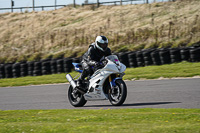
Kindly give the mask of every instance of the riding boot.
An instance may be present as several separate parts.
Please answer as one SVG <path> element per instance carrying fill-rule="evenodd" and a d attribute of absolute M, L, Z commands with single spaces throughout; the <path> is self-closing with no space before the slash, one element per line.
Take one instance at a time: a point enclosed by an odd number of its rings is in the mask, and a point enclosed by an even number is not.
<path fill-rule="evenodd" d="M 83 70 L 82 74 L 80 76 L 77 81 L 77 87 L 81 88 L 83 84 L 83 80 L 87 77 L 87 71 L 85 70 Z"/>

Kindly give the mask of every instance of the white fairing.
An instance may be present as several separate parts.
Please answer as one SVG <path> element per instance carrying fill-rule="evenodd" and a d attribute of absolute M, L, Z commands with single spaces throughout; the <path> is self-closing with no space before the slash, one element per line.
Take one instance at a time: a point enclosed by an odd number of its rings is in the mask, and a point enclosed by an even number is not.
<path fill-rule="evenodd" d="M 105 58 L 108 62 L 105 66 L 104 68 L 98 70 L 92 75 L 90 80 L 88 81 L 90 82 L 88 92 L 84 94 L 85 99 L 88 100 L 107 100 L 108 98 L 106 94 L 104 94 L 103 89 L 103 85 L 108 76 L 112 74 L 124 74 L 122 73 L 126 70 L 126 66 L 119 61 L 117 56 L 115 55 L 110 55 Z"/>

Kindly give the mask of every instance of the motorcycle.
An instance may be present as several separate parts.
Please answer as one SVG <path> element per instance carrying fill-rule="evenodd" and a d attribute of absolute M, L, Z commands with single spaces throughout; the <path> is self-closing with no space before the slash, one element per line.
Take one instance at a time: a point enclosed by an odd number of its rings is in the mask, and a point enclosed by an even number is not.
<path fill-rule="evenodd" d="M 119 106 L 123 104 L 126 98 L 127 94 L 127 88 L 125 83 L 122 78 L 125 74 L 124 71 L 126 70 L 126 66 L 122 63 L 121 63 L 116 55 L 110 55 L 101 60 L 102 67 L 94 72 L 94 74 L 93 74 L 85 80 L 84 79 L 83 84 L 81 88 L 77 87 L 77 86 L 75 78 L 72 78 L 70 74 L 67 74 L 66 77 L 70 84 L 68 91 L 68 99 L 72 106 L 76 107 L 80 107 L 85 105 L 87 101 L 104 100 L 109 100 L 111 104 L 115 106 Z M 76 71 L 80 72 L 80 74 L 83 70 L 81 68 L 81 64 L 79 63 L 72 63 L 74 66 Z"/>

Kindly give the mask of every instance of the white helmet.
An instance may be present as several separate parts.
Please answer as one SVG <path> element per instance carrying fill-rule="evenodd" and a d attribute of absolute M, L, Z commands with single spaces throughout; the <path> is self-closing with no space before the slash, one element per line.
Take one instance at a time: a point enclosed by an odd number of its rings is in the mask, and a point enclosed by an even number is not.
<path fill-rule="evenodd" d="M 107 48 L 108 44 L 108 39 L 104 36 L 97 36 L 96 40 L 95 41 L 95 46 L 100 50 L 104 52 Z"/>

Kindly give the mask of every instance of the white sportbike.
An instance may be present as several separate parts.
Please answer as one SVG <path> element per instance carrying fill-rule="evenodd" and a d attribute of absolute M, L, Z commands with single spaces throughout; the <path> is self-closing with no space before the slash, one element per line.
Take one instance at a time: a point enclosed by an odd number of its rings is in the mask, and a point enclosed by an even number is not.
<path fill-rule="evenodd" d="M 77 87 L 76 80 L 73 79 L 70 74 L 67 74 L 66 77 L 70 84 L 68 91 L 68 98 L 71 104 L 72 105 L 76 107 L 80 107 L 85 105 L 87 101 L 104 100 L 108 100 L 109 98 L 110 103 L 115 106 L 119 106 L 123 104 L 126 98 L 127 94 L 127 88 L 125 82 L 121 78 L 125 75 L 124 71 L 126 70 L 126 66 L 119 61 L 117 56 L 115 55 L 111 55 L 106 57 L 101 61 L 103 65 L 102 66 L 102 67 L 94 72 L 94 74 L 85 80 L 84 80 L 82 88 Z M 71 63 L 75 66 L 75 70 L 81 73 L 82 72 L 81 68 L 81 64 L 77 63 Z"/>

